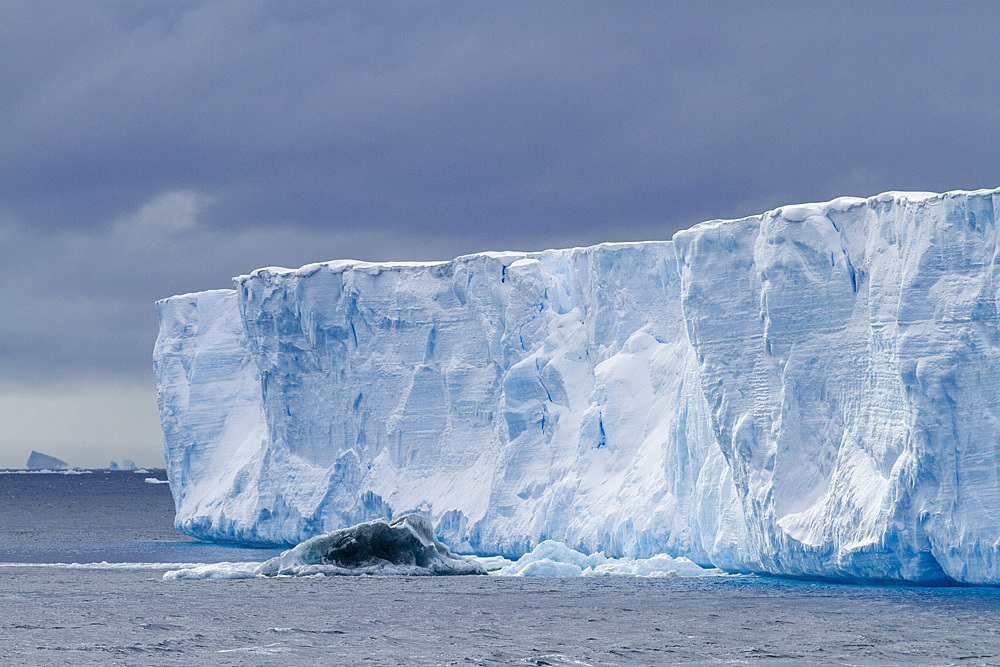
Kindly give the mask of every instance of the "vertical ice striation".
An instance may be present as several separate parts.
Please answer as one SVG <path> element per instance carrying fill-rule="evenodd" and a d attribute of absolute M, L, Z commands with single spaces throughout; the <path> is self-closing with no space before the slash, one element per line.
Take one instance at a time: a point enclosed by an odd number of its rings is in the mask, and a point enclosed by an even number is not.
<path fill-rule="evenodd" d="M 161 329 L 154 355 L 169 472 L 180 529 L 200 538 L 289 544 L 361 521 L 416 512 L 429 516 L 441 540 L 462 551 L 518 556 L 548 538 L 581 550 L 642 557 L 662 552 L 729 569 L 852 579 L 1000 581 L 1000 444 L 996 434 L 1000 403 L 996 206 L 1000 190 L 944 194 L 900 193 L 788 207 L 743 220 L 706 222 L 663 242 L 617 244 L 533 253 L 482 253 L 440 263 L 329 262 L 295 270 L 268 268 L 235 279 L 236 289 L 173 297 L 158 303 Z"/>
<path fill-rule="evenodd" d="M 156 303 L 161 324 L 154 352 L 154 372 L 157 378 L 159 408 L 164 436 L 167 473 L 176 507 L 176 527 L 186 533 L 208 539 L 255 542 L 258 532 L 252 524 L 264 518 L 260 508 L 268 506 L 269 493 L 259 485 L 268 481 L 261 476 L 262 465 L 268 458 L 266 431 L 260 400 L 259 375 L 251 356 L 233 290 L 217 290 L 177 296 Z"/>
<path fill-rule="evenodd" d="M 683 288 L 681 297 L 690 339 L 699 356 L 701 385 L 711 410 L 712 433 L 730 465 L 750 530 L 750 547 L 766 572 L 846 578 L 1000 582 L 997 560 L 1000 530 L 1000 452 L 997 425 L 1000 403 L 996 206 L 998 191 L 947 194 L 889 193 L 866 200 L 842 199 L 825 204 L 785 207 L 757 218 L 704 224 L 675 235 Z"/>

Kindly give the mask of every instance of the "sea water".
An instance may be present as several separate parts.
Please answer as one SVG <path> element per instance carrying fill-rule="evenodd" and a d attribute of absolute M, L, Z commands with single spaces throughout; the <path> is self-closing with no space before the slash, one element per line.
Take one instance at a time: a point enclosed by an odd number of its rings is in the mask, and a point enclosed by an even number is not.
<path fill-rule="evenodd" d="M 654 579 L 614 578 L 533 579 L 489 577 L 398 578 L 364 577 L 277 578 L 222 581 L 163 581 L 162 574 L 179 563 L 263 560 L 277 551 L 205 544 L 184 537 L 172 529 L 173 508 L 168 486 L 145 481 L 164 478 L 162 470 L 145 473 L 96 471 L 82 474 L 0 474 L 0 664 L 184 664 L 277 665 L 315 663 L 336 665 L 509 664 L 664 664 L 679 663 L 994 664 L 1000 661 L 1000 590 L 992 588 L 947 588 L 842 585 L 741 576 Z"/>

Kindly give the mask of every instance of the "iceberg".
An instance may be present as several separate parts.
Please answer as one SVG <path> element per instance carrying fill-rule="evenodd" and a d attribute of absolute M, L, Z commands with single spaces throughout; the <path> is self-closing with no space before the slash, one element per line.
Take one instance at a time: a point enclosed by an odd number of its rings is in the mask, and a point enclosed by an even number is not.
<path fill-rule="evenodd" d="M 420 515 L 408 514 L 390 521 L 379 519 L 311 538 L 260 565 L 256 573 L 263 576 L 329 574 L 455 575 L 486 574 L 486 570 L 476 562 L 452 554 L 448 548 L 436 539 L 428 521 Z"/>
<path fill-rule="evenodd" d="M 342 260 L 289 269 L 269 267 L 233 279 L 236 287 L 171 297 L 156 303 L 161 325 L 153 356 L 167 467 L 179 530 L 202 539 L 287 546 L 365 521 L 420 513 L 443 543 L 457 552 L 518 559 L 550 539 L 582 554 L 602 552 L 615 559 L 683 558 L 706 568 L 854 581 L 1000 583 L 1000 249 L 995 218 L 1000 189 L 941 193 L 893 193 L 780 208 L 744 219 L 706 221 L 660 242 L 618 243 L 543 252 L 485 252 L 442 262 L 377 263 Z"/>
<path fill-rule="evenodd" d="M 216 563 L 170 571 L 164 574 L 164 580 L 201 579 L 237 579 L 254 577 L 336 575 L 344 576 L 375 575 L 409 576 L 444 575 L 486 575 L 486 569 L 474 560 L 453 555 L 447 547 L 436 539 L 428 521 L 420 515 L 407 514 L 390 521 L 379 519 L 311 538 L 262 563 Z"/>
<path fill-rule="evenodd" d="M 56 471 L 65 470 L 69 467 L 67 463 L 55 457 L 32 450 L 26 463 L 27 470 L 47 470 Z"/>

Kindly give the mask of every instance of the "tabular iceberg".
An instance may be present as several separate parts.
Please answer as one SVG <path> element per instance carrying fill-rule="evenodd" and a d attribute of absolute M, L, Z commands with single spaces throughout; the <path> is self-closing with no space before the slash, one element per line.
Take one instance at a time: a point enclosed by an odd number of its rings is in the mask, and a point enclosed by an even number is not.
<path fill-rule="evenodd" d="M 481 253 L 439 263 L 330 262 L 293 269 L 266 268 L 235 279 L 235 288 L 178 296 L 157 302 L 161 326 L 154 357 L 167 466 L 180 530 L 203 539 L 287 545 L 365 520 L 416 512 L 429 518 L 442 541 L 459 552 L 518 557 L 548 538 L 583 552 L 641 559 L 661 553 L 728 570 L 861 580 L 1000 582 L 1000 256 L 995 212 L 1000 189 L 973 192 L 897 193 L 786 207 L 745 219 L 702 223 L 663 242 L 627 243 L 531 253 Z"/>

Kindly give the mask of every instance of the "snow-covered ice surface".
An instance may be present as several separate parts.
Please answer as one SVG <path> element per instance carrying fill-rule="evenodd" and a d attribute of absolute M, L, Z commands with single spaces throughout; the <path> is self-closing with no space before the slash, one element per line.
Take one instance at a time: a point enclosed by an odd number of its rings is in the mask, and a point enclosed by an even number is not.
<path fill-rule="evenodd" d="M 161 327 L 154 354 L 167 464 L 180 530 L 205 539 L 288 545 L 366 520 L 415 512 L 428 516 L 438 537 L 456 551 L 518 558 L 549 539 L 582 553 L 644 559 L 661 554 L 727 570 L 842 579 L 1000 583 L 1000 332 L 996 189 L 973 192 L 899 193 L 787 207 L 744 219 L 703 223 L 662 242 L 612 244 L 535 253 L 481 253 L 438 263 L 329 262 L 296 269 L 264 268 L 236 279 L 236 288 L 173 297 L 157 303 Z"/>

